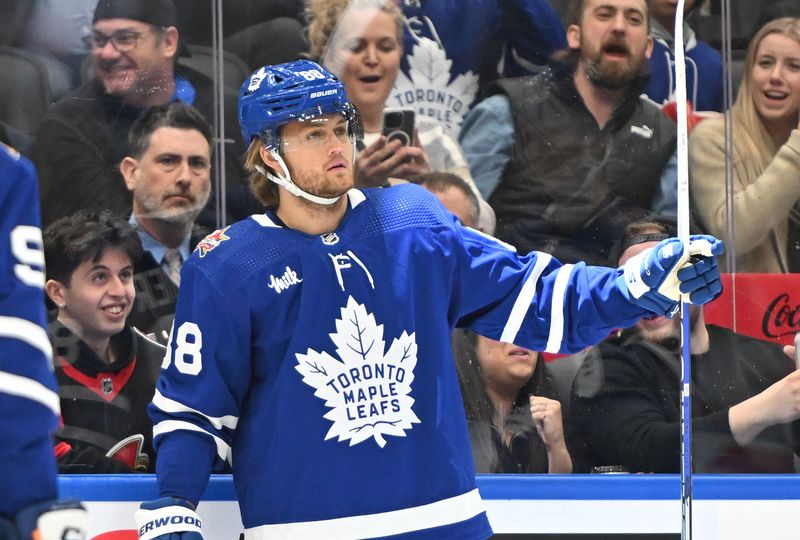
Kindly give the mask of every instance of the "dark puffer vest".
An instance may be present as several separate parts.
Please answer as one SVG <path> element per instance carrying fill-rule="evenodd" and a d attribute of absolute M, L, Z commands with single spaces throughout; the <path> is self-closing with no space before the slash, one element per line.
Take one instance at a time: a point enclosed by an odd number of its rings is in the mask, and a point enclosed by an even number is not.
<path fill-rule="evenodd" d="M 561 66 L 534 76 L 496 81 L 492 92 L 505 94 L 510 101 L 515 131 L 514 150 L 499 185 L 489 200 L 497 214 L 497 236 L 524 253 L 534 249 L 550 253 L 563 262 L 585 261 L 590 264 L 609 264 L 608 255 L 611 247 L 622 234 L 625 225 L 650 213 L 654 197 L 658 191 L 662 170 L 676 149 L 676 127 L 658 108 L 633 90 L 602 129 L 585 106 L 573 83 L 571 68 Z"/>

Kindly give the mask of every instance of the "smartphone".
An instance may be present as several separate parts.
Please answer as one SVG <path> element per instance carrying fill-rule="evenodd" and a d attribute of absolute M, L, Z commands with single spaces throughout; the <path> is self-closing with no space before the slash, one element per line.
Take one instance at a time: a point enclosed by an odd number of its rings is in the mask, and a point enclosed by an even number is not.
<path fill-rule="evenodd" d="M 410 109 L 385 109 L 383 116 L 383 124 L 382 133 L 387 139 L 387 143 L 396 140 L 400 140 L 402 145 L 407 146 L 411 145 L 414 137 L 415 115 L 414 111 Z"/>

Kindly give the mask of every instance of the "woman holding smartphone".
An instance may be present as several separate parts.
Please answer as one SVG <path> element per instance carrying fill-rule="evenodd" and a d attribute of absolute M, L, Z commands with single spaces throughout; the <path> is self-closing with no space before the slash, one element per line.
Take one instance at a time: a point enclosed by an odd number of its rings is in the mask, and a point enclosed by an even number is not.
<path fill-rule="evenodd" d="M 470 175 L 468 164 L 459 144 L 445 134 L 442 126 L 434 121 L 418 117 L 413 125 L 414 112 L 386 110 L 386 102 L 400 70 L 404 18 L 400 9 L 393 0 L 310 0 L 307 9 L 310 50 L 308 56 L 321 64 L 339 77 L 345 85 L 349 99 L 358 109 L 365 131 L 364 146 L 358 149 L 356 184 L 362 187 L 385 186 L 390 179 L 409 179 L 431 171 L 451 172 L 465 179 L 480 197 Z M 494 229 L 494 212 L 481 198 L 481 228 L 490 234 Z M 386 137 L 385 124 L 395 126 L 397 131 L 410 131 L 410 137 Z"/>
<path fill-rule="evenodd" d="M 693 130 L 689 143 L 691 186 L 697 217 L 707 231 L 725 240 L 736 255 L 735 271 L 779 273 L 800 271 L 800 18 L 780 18 L 765 24 L 749 43 L 743 78 L 736 101 L 728 113 L 728 120 L 732 122 L 733 148 L 732 162 L 734 202 L 730 211 L 734 212 L 735 238 L 728 237 L 725 179 L 725 126 L 723 117 L 704 120 Z"/>

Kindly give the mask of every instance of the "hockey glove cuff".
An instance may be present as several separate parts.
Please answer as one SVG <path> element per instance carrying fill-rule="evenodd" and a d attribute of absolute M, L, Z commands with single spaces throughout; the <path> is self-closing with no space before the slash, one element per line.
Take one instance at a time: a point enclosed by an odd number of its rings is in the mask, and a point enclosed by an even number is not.
<path fill-rule="evenodd" d="M 722 254 L 724 250 L 723 242 L 710 235 L 691 235 L 688 253 L 684 253 L 683 244 L 676 238 L 667 239 L 627 261 L 623 268 L 623 274 L 617 278 L 617 285 L 626 297 L 632 302 L 654 313 L 671 317 L 677 312 L 681 301 L 693 304 L 703 304 L 717 297 L 721 293 L 722 288 L 716 256 Z"/>
<path fill-rule="evenodd" d="M 201 527 L 201 520 L 190 502 L 183 499 L 172 497 L 166 497 L 154 501 L 142 503 L 136 513 L 136 521 L 140 540 L 202 540 Z"/>

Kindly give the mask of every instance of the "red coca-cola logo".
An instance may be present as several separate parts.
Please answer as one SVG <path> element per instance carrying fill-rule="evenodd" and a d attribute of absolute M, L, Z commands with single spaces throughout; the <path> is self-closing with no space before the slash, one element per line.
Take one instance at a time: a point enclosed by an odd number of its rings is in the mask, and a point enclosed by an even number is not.
<path fill-rule="evenodd" d="M 786 293 L 782 293 L 772 300 L 765 311 L 762 321 L 762 331 L 764 335 L 770 338 L 778 338 L 782 336 L 793 334 L 800 331 L 800 304 L 792 305 L 790 302 L 790 296 Z"/>

